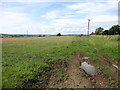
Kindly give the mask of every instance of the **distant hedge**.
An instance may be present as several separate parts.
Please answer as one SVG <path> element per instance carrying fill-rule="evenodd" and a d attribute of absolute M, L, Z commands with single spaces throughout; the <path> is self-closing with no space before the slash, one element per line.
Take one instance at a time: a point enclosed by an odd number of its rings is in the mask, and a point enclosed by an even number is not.
<path fill-rule="evenodd" d="M 120 35 L 120 25 L 116 25 L 112 26 L 109 30 L 103 30 L 105 29 L 100 27 L 95 30 L 95 34 L 93 31 L 91 34 L 92 35 Z"/>

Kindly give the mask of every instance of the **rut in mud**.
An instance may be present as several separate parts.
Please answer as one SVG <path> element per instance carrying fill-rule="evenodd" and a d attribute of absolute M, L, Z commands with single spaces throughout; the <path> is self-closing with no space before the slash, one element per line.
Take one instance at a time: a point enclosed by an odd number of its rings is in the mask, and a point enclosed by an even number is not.
<path fill-rule="evenodd" d="M 73 60 L 69 61 L 63 61 L 49 62 L 48 64 L 50 65 L 51 69 L 48 74 L 46 78 L 47 79 L 43 81 L 45 82 L 35 81 L 35 82 L 32 86 L 28 87 L 35 88 L 115 88 L 119 87 L 119 85 L 118 83 L 114 83 L 118 81 L 118 71 L 114 66 L 113 68 L 112 64 L 116 64 L 117 66 L 117 62 L 113 60 L 112 62 L 112 60 L 105 57 L 102 54 L 98 53 L 97 54 L 99 58 L 100 56 L 101 60 L 96 61 L 90 60 L 90 58 L 80 53 L 75 53 Z M 78 67 L 80 67 L 81 62 L 86 62 L 91 65 L 94 66 L 95 66 L 96 70 L 97 70 L 95 75 L 90 75 L 85 72 L 85 71 Z M 108 71 L 104 71 L 105 68 L 108 68 Z M 101 66 L 100 68 L 101 65 L 103 70 L 101 70 Z M 111 77 L 113 78 L 108 78 Z"/>
<path fill-rule="evenodd" d="M 104 69 L 107 68 L 105 69 L 107 70 L 102 70 L 102 72 L 106 78 L 110 79 L 111 77 L 111 80 L 109 80 L 109 84 L 110 83 L 112 87 L 119 87 L 120 86 L 118 80 L 119 82 L 118 78 L 119 79 L 118 77 L 119 69 L 113 66 L 113 65 L 120 66 L 118 65 L 119 63 L 118 62 L 119 60 L 112 59 L 105 56 L 101 53 L 98 51 L 97 52 L 97 56 L 101 58 L 101 60 L 98 60 L 100 61 L 93 63 L 96 65 L 98 65 L 104 67 Z"/>
<path fill-rule="evenodd" d="M 89 58 L 84 56 L 85 55 L 79 54 L 81 53 L 76 53 L 73 60 L 69 61 L 70 62 L 65 62 L 63 65 L 61 62 L 61 65 L 59 64 L 58 68 L 59 66 L 62 67 L 58 70 L 62 73 L 59 73 L 56 77 L 56 75 L 58 72 L 57 73 L 53 73 L 50 78 L 48 83 L 48 87 L 51 88 L 107 88 L 111 87 L 104 75 L 100 70 L 97 70 L 97 75 L 92 76 L 87 74 L 88 73 L 86 73 L 81 69 L 79 69 L 80 63 L 81 62 L 85 61 L 92 65 L 91 59 L 90 61 Z M 64 79 L 60 81 L 55 78 L 58 78 L 59 76 L 59 74 L 66 75 L 68 76 L 67 79 Z M 60 77 L 63 78 L 65 77 Z"/>

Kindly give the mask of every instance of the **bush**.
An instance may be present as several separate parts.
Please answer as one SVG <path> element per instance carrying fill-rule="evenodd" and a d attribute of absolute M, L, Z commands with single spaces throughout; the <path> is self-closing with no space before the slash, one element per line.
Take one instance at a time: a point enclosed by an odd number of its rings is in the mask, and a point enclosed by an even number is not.
<path fill-rule="evenodd" d="M 61 33 L 58 33 L 57 36 L 61 36 Z"/>

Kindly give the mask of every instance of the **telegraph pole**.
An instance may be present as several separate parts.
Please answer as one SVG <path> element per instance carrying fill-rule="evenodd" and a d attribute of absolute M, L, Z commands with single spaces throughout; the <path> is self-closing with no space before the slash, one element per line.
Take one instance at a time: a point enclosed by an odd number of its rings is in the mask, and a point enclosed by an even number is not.
<path fill-rule="evenodd" d="M 90 19 L 88 19 L 88 31 L 87 35 L 89 35 L 89 31 Z"/>

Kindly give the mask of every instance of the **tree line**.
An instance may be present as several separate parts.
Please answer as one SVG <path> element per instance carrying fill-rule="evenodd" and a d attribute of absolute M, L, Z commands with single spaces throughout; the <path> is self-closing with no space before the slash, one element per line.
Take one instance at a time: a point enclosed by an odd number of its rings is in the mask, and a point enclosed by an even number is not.
<path fill-rule="evenodd" d="M 104 30 L 104 28 L 100 27 L 95 30 L 95 32 L 92 32 L 91 35 L 120 35 L 120 25 L 115 25 L 110 28 L 108 29 L 110 30 Z"/>

